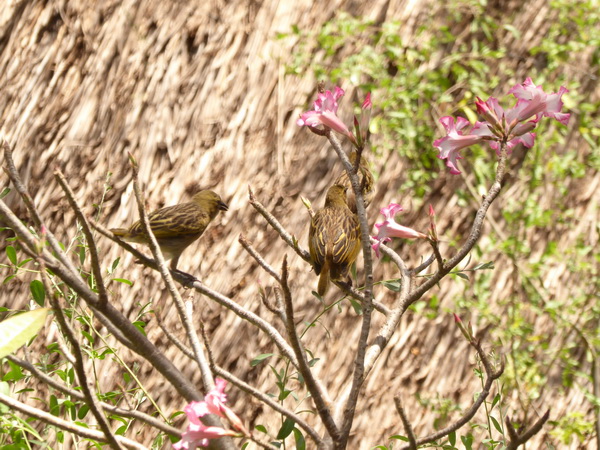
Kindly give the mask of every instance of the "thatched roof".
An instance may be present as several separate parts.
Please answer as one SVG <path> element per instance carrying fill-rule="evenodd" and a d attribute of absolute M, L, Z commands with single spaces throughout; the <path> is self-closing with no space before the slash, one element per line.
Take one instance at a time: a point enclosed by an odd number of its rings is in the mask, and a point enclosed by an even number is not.
<path fill-rule="evenodd" d="M 242 232 L 272 265 L 279 268 L 284 254 L 288 254 L 297 320 L 312 320 L 323 308 L 311 294 L 317 279 L 306 264 L 291 251 L 248 203 L 248 185 L 252 186 L 257 197 L 305 247 L 309 218 L 299 196 L 321 205 L 327 187 L 342 168 L 326 141 L 296 126 L 295 119 L 314 96 L 316 81 L 310 73 L 286 75 L 283 68 L 299 40 L 275 40 L 276 32 L 288 32 L 293 24 L 302 29 L 317 29 L 340 10 L 381 20 L 399 20 L 406 45 L 417 38 L 416 29 L 432 20 L 445 21 L 437 2 L 381 1 L 368 2 L 203 2 L 109 1 L 31 2 L 14 0 L 5 6 L 0 20 L 0 132 L 14 147 L 15 160 L 48 224 L 63 241 L 75 246 L 75 219 L 52 176 L 54 166 L 63 170 L 82 205 L 108 227 L 125 226 L 137 216 L 128 163 L 128 151 L 140 162 L 140 175 L 151 210 L 187 199 L 197 187 L 215 189 L 231 207 L 217 219 L 201 239 L 183 254 L 179 267 L 263 317 L 276 321 L 258 299 L 258 281 L 268 288 L 274 284 L 238 244 Z M 515 266 L 507 256 L 493 250 L 489 236 L 481 240 L 477 261 L 495 260 L 496 270 L 489 277 L 490 292 L 477 292 L 461 279 L 447 278 L 421 301 L 438 296 L 437 314 L 428 315 L 409 311 L 367 381 L 358 408 L 350 448 L 369 448 L 404 430 L 393 406 L 393 394 L 401 393 L 417 434 L 430 433 L 437 414 L 416 399 L 415 393 L 435 403 L 438 396 L 466 406 L 481 384 L 473 374 L 474 357 L 446 311 L 454 311 L 459 298 L 476 296 L 500 317 L 510 313 L 512 302 L 528 302 L 526 280 L 521 279 L 522 268 L 537 261 L 551 239 L 560 253 L 582 239 L 590 246 L 598 246 L 599 172 L 590 169 L 581 179 L 569 179 L 565 191 L 546 185 L 539 201 L 548 211 L 560 204 L 570 205 L 578 225 L 551 223 L 535 232 L 529 228 L 520 234 L 530 248 L 528 259 Z M 413 204 L 410 192 L 398 192 L 410 168 L 395 151 L 370 158 L 378 175 L 377 196 L 368 214 L 373 224 L 380 206 L 396 199 L 407 209 L 403 224 L 425 231 L 428 224 L 425 205 L 432 203 L 438 213 L 438 227 L 449 240 L 464 238 L 476 207 L 477 193 L 465 204 L 454 192 L 473 181 L 468 173 L 464 178 L 441 174 L 427 198 Z M 195 313 L 206 325 L 218 363 L 251 384 L 275 393 L 273 376 L 266 364 L 250 367 L 252 357 L 275 350 L 270 341 L 254 327 L 205 298 L 185 291 L 195 306 Z M 334 399 L 349 376 L 361 322 L 347 302 L 323 315 L 304 343 L 320 360 L 315 369 Z M 155 272 L 134 264 L 134 258 L 101 236 L 98 240 L 104 267 L 121 257 L 117 277 L 131 279 L 133 287 L 111 283 L 112 301 L 133 320 L 147 302 L 180 337 L 184 336 L 173 305 Z M 575 410 L 592 420 L 593 408 L 584 397 L 591 385 L 562 386 L 560 365 L 548 366 L 547 386 L 531 404 L 522 405 L 517 390 L 505 403 L 511 416 L 533 420 L 549 406 L 554 421 Z M 525 53 L 545 33 L 555 14 L 544 1 L 535 0 L 502 8 L 521 8 L 512 25 L 522 33 L 520 40 L 507 31 L 503 43 L 509 50 L 505 63 L 521 81 L 536 63 Z M 539 277 L 530 281 L 550 301 L 592 289 L 593 280 L 581 280 L 567 259 L 542 268 Z M 521 196 L 531 188 L 518 171 L 525 154 L 514 154 L 512 177 L 490 212 L 483 234 L 502 240 L 508 233 L 501 211 L 510 199 Z M 539 308 L 530 308 L 531 338 L 549 333 L 548 347 L 582 347 L 576 333 L 552 332 L 553 320 Z M 138 375 L 167 414 L 182 408 L 185 403 L 142 361 Z M 266 407 L 259 414 L 257 403 L 231 388 L 229 392 L 235 410 L 275 431 L 280 419 Z M 184 372 L 200 382 L 200 377 L 184 356 L 166 340 L 150 314 L 147 334 Z M 579 67 L 564 67 L 564 72 L 582 89 L 580 93 L 598 102 L 599 88 L 589 81 L 590 63 L 583 53 Z M 27 274 L 3 287 L 0 304 L 16 309 L 28 306 Z M 123 383 L 119 366 L 111 360 L 99 362 L 100 388 L 110 390 Z M 583 159 L 591 148 L 578 135 L 576 117 L 565 142 L 552 147 L 557 154 L 577 146 Z M 413 267 L 428 253 L 426 245 L 396 244 L 398 250 Z M 397 276 L 390 263 L 376 262 L 375 280 Z M 548 425 L 534 440 L 531 449 L 549 441 L 561 448 Z M 395 293 L 377 286 L 376 300 L 390 305 Z M 579 359 L 583 373 L 591 370 L 584 352 L 574 348 L 570 357 Z M 6 201 L 26 219 L 25 209 L 12 193 Z M 469 318 L 481 329 L 488 325 L 474 309 Z M 143 431 L 137 438 L 149 445 L 154 435 Z M 440 49 L 439 59 L 454 52 L 452 47 Z M 316 61 L 323 59 L 321 51 L 308 49 Z M 510 341 L 495 351 L 509 354 Z M 591 435 L 580 448 L 593 448 Z M 563 318 L 581 327 L 575 316 Z M 349 104 L 353 94 L 350 84 L 346 98 Z M 494 4 L 489 7 L 497 15 L 501 8 Z M 374 331 L 383 321 L 376 315 Z M 105 184 L 112 186 L 103 199 Z M 92 205 L 103 203 L 100 212 Z"/>

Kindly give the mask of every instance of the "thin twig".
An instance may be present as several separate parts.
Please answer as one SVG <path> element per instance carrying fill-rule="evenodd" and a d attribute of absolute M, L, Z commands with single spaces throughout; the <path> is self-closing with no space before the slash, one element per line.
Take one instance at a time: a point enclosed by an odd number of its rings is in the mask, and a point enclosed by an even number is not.
<path fill-rule="evenodd" d="M 264 404 L 293 421 L 308 434 L 317 446 L 321 445 L 322 440 L 319 434 L 303 419 L 301 417 L 272 400 L 272 398 L 246 383 L 221 367 L 214 365 L 213 368 L 214 373 L 226 380 L 241 390 L 251 395 Z"/>
<path fill-rule="evenodd" d="M 265 290 L 261 287 L 261 291 L 259 294 L 262 302 L 268 310 L 279 318 L 283 322 L 285 322 L 285 314 L 284 310 L 282 306 L 283 304 L 281 300 L 281 294 L 280 290 L 276 287 L 272 288 L 275 296 L 275 305 L 269 300 Z"/>
<path fill-rule="evenodd" d="M 422 271 L 424 270 L 432 264 L 435 260 L 435 256 L 433 253 L 430 257 L 426 259 L 423 263 L 416 267 L 412 269 L 411 268 L 411 273 L 418 274 Z M 380 250 L 382 250 L 384 246 L 380 246 Z"/>
<path fill-rule="evenodd" d="M 182 433 L 177 429 L 147 414 L 134 410 L 120 408 L 104 402 L 98 402 L 99 406 L 105 411 L 109 413 L 138 420 L 143 422 L 168 434 L 174 436 L 178 436 Z M 12 355 L 8 355 L 5 357 L 13 363 L 30 372 L 34 377 L 38 379 L 44 384 L 51 387 L 64 394 L 73 398 L 81 401 L 85 400 L 85 396 L 80 392 L 69 388 L 50 377 L 40 370 L 34 365 L 28 361 L 23 360 Z"/>
<path fill-rule="evenodd" d="M 18 401 L 4 394 L 0 393 L 0 402 L 6 405 L 13 410 L 19 411 L 29 416 L 37 419 L 43 422 L 79 436 L 90 440 L 102 442 L 108 442 L 107 438 L 102 432 L 76 425 L 75 423 L 61 419 L 56 416 Z M 144 450 L 148 448 L 130 439 L 118 435 L 114 437 L 119 443 L 129 448 Z"/>
<path fill-rule="evenodd" d="M 293 350 L 276 328 L 267 321 L 254 313 L 244 308 L 226 296 L 205 286 L 198 279 L 191 283 L 182 276 L 174 275 L 176 280 L 210 298 L 233 312 L 241 318 L 247 321 L 261 330 L 270 338 L 284 356 L 290 360 L 294 367 L 298 368 L 298 362 Z"/>
<path fill-rule="evenodd" d="M 192 350 L 190 349 L 182 342 L 172 333 L 168 329 L 158 315 L 156 315 L 158 325 L 161 329 L 165 335 L 182 353 L 193 361 L 195 361 L 195 356 Z"/>
<path fill-rule="evenodd" d="M 296 238 L 288 233 L 274 216 L 256 199 L 251 187 L 249 185 L 249 202 L 267 221 L 275 231 L 277 231 L 280 236 L 301 258 L 310 263 L 311 262 L 310 255 L 308 252 L 300 247 Z"/>
<path fill-rule="evenodd" d="M 279 275 L 264 259 L 252 246 L 250 242 L 241 234 L 238 239 L 239 242 L 242 246 L 268 274 L 269 274 L 279 283 L 281 283 L 281 279 Z"/>
<path fill-rule="evenodd" d="M 486 374 L 486 379 L 482 390 L 473 404 L 457 421 L 447 427 L 420 439 L 416 442 L 418 446 L 437 440 L 450 434 L 450 433 L 459 429 L 469 422 L 474 416 L 489 394 L 494 381 L 500 377 L 504 371 L 504 362 L 501 362 L 499 369 L 495 370 L 477 339 L 471 339 L 470 344 L 477 352 L 483 364 Z M 405 446 L 400 450 L 411 450 L 411 446 Z"/>
<path fill-rule="evenodd" d="M 38 229 L 42 229 L 43 221 L 38 211 L 35 206 L 33 199 L 22 181 L 19 173 L 14 163 L 12 155 L 12 149 L 7 141 L 3 140 L 2 145 L 7 166 L 5 170 L 8 174 L 12 182 L 22 199 L 31 215 L 35 224 Z M 77 271 L 71 260 L 65 254 L 59 243 L 51 231 L 52 230 L 46 229 L 46 238 L 51 247 L 61 262 L 75 274 Z"/>
<path fill-rule="evenodd" d="M 331 281 L 347 295 L 353 298 L 361 303 L 361 304 L 365 302 L 365 298 L 359 290 L 342 281 L 336 280 Z M 386 306 L 379 302 L 373 300 L 373 308 L 388 317 L 391 313 L 391 310 Z"/>
<path fill-rule="evenodd" d="M 335 446 L 339 449 L 346 448 L 347 443 L 354 419 L 359 393 L 365 378 L 365 360 L 371 323 L 373 304 L 373 265 L 371 251 L 369 230 L 361 187 L 357 174 L 347 156 L 343 150 L 339 141 L 332 131 L 328 129 L 326 135 L 333 148 L 342 162 L 352 186 L 356 200 L 357 213 L 360 225 L 365 277 L 365 287 L 363 293 L 364 298 L 361 329 L 355 358 L 352 384 L 344 410 L 344 414 L 339 441 L 335 439 Z"/>
<path fill-rule="evenodd" d="M 89 223 L 82 211 L 76 200 L 73 192 L 63 174 L 59 169 L 54 172 L 55 177 L 65 193 L 71 207 L 80 223 L 87 242 L 91 261 L 92 271 L 96 280 L 96 286 L 98 291 L 101 307 L 108 301 L 108 297 L 105 285 L 103 280 L 101 267 L 99 261 L 98 253 L 94 237 L 90 229 Z"/>
<path fill-rule="evenodd" d="M 507 415 L 505 422 L 507 426 L 511 440 L 506 446 L 506 450 L 515 450 L 521 445 L 525 444 L 529 440 L 542 429 L 543 426 L 549 418 L 550 410 L 547 410 L 545 414 L 533 425 L 526 431 L 519 435 L 514 428 L 511 422 L 509 417 Z"/>
<path fill-rule="evenodd" d="M 395 407 L 402 420 L 409 442 L 409 446 L 410 450 L 417 450 L 417 445 L 416 440 L 413 429 L 404 410 L 402 406 L 401 399 L 398 393 L 394 398 Z"/>
<path fill-rule="evenodd" d="M 274 446 L 268 443 L 263 442 L 259 440 L 252 436 L 249 436 L 248 439 L 260 447 L 267 450 L 279 450 L 279 447 Z"/>
<path fill-rule="evenodd" d="M 286 328 L 291 345 L 298 360 L 298 368 L 304 379 L 308 390 L 313 398 L 319 415 L 330 436 L 336 441 L 340 438 L 340 432 L 333 419 L 328 401 L 326 401 L 327 395 L 316 381 L 306 359 L 305 351 L 301 343 L 295 328 L 293 306 L 291 293 L 288 284 L 288 277 L 287 256 L 284 256 L 282 267 L 282 281 L 281 285 L 283 294 L 286 316 Z"/>
<path fill-rule="evenodd" d="M 95 418 L 107 441 L 111 447 L 118 450 L 122 448 L 112 431 L 105 417 L 101 411 L 96 395 L 92 390 L 85 371 L 82 351 L 78 340 L 75 336 L 75 332 L 67 322 L 58 300 L 53 292 L 51 285 L 48 279 L 47 270 L 43 258 L 39 257 L 37 261 L 40 265 L 40 270 L 42 281 L 44 288 L 47 293 L 54 312 L 54 315 L 60 327 L 63 334 L 67 339 L 70 344 L 74 359 L 73 364 L 78 382 L 85 397 L 86 403 Z"/>

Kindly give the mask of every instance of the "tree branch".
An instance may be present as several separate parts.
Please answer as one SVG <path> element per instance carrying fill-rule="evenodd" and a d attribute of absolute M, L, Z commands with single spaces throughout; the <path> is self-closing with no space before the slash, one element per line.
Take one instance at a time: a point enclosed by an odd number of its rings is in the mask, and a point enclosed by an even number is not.
<path fill-rule="evenodd" d="M 102 432 L 76 425 L 72 422 L 61 419 L 51 414 L 18 401 L 4 394 L 0 393 L 0 402 L 6 405 L 13 410 L 18 411 L 35 418 L 45 423 L 71 433 L 75 434 L 84 438 L 102 442 L 108 442 L 107 438 Z M 115 436 L 115 439 L 121 444 L 129 448 L 142 450 L 146 450 L 146 447 L 130 439 L 120 436 Z"/>

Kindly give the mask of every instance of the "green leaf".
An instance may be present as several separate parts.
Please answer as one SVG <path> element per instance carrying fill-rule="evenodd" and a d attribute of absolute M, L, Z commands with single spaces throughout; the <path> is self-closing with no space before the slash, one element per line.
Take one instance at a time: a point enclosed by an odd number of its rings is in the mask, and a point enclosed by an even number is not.
<path fill-rule="evenodd" d="M 13 382 L 21 380 L 24 376 L 21 367 L 15 364 L 9 360 L 7 360 L 8 363 L 11 369 L 10 371 L 6 372 L 2 378 L 2 381 L 11 381 Z"/>
<path fill-rule="evenodd" d="M 5 251 L 7 256 L 9 260 L 13 265 L 17 265 L 18 262 L 15 248 L 10 245 L 6 247 Z"/>
<path fill-rule="evenodd" d="M 30 290 L 34 300 L 40 307 L 44 307 L 45 295 L 45 291 L 43 283 L 39 280 L 33 280 L 30 284 Z"/>
<path fill-rule="evenodd" d="M 267 434 L 268 432 L 265 426 L 261 425 L 256 425 L 255 428 L 256 430 L 261 432 Z"/>
<path fill-rule="evenodd" d="M 494 426 L 499 433 L 503 434 L 503 432 L 502 428 L 498 422 L 497 419 L 492 416 L 490 416 L 490 418 Z"/>
<path fill-rule="evenodd" d="M 3 189 L 3 190 L 0 194 L 0 199 L 4 198 L 9 192 L 10 194 L 11 189 L 7 187 Z"/>
<path fill-rule="evenodd" d="M 394 435 L 389 437 L 390 440 L 394 439 L 399 440 L 406 442 L 410 442 L 409 441 L 408 437 L 407 437 L 400 435 Z"/>
<path fill-rule="evenodd" d="M 457 272 L 456 274 L 455 272 L 455 275 L 468 281 L 469 279 L 469 277 L 465 274 L 461 272 Z"/>
<path fill-rule="evenodd" d="M 296 450 L 305 450 L 306 448 L 306 444 L 305 439 L 302 433 L 299 429 L 295 428 L 293 430 L 296 446 Z"/>
<path fill-rule="evenodd" d="M 492 261 L 490 261 L 486 263 L 481 263 L 476 265 L 472 270 L 474 271 L 479 270 L 492 270 L 496 267 L 494 267 L 494 262 Z"/>
<path fill-rule="evenodd" d="M 456 442 L 456 433 L 457 432 L 453 431 L 448 436 L 449 443 L 454 447 Z"/>
<path fill-rule="evenodd" d="M 468 436 L 461 436 L 461 440 L 464 446 L 465 446 L 465 450 L 472 450 L 472 446 L 474 438 L 473 437 L 471 434 L 466 435 Z"/>
<path fill-rule="evenodd" d="M 494 398 L 491 407 L 492 405 L 492 408 L 499 402 L 501 398 L 499 393 L 497 393 Z"/>
<path fill-rule="evenodd" d="M 87 414 L 89 410 L 89 406 L 86 404 L 85 404 L 81 406 L 77 413 L 77 417 L 79 420 L 83 420 Z"/>
<path fill-rule="evenodd" d="M 268 358 L 274 355 L 273 353 L 267 353 L 259 355 L 252 359 L 250 363 L 252 367 L 254 367 L 258 365 Z"/>
<path fill-rule="evenodd" d="M 354 299 L 349 297 L 348 299 L 356 314 L 358 315 L 362 315 L 363 310 L 362 309 L 362 304 L 358 301 Z"/>
<path fill-rule="evenodd" d="M 4 357 L 16 350 L 33 338 L 42 327 L 50 310 L 49 308 L 40 308 L 34 310 L 19 314 L 11 317 L 0 323 L 0 358 Z"/>
<path fill-rule="evenodd" d="M 278 439 L 282 440 L 287 438 L 292 432 L 295 426 L 295 421 L 291 420 L 290 418 L 286 418 L 280 429 L 277 434 L 276 439 Z"/>
<path fill-rule="evenodd" d="M 399 292 L 401 288 L 401 283 L 397 280 L 385 280 L 383 281 L 382 282 L 383 286 L 390 290 L 394 292 Z"/>
<path fill-rule="evenodd" d="M 129 280 L 121 278 L 113 278 L 112 281 L 114 281 L 129 285 L 130 286 L 134 285 L 133 284 L 133 282 Z"/>
<path fill-rule="evenodd" d="M 505 29 L 511 33 L 515 39 L 519 40 L 521 38 L 521 34 L 519 30 L 515 27 L 512 25 L 508 24 L 504 24 L 503 27 Z"/>

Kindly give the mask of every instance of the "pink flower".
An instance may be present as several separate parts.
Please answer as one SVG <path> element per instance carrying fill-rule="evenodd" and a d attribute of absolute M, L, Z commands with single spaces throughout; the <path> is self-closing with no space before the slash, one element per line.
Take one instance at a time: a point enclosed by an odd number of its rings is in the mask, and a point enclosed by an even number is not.
<path fill-rule="evenodd" d="M 520 143 L 529 149 L 534 145 L 535 134 L 526 131 L 535 128 L 535 123 L 527 122 L 524 124 L 518 124 L 513 130 L 512 136 L 518 136 L 516 137 L 512 137 L 507 143 L 507 153 L 510 154 L 515 146 Z M 490 138 L 489 143 L 490 147 L 495 150 L 498 155 L 500 154 L 500 143 L 497 136 L 492 131 L 490 128 L 490 124 L 486 122 L 477 122 L 472 128 L 471 133 L 478 136 Z M 515 131 L 524 133 L 520 136 L 516 135 Z"/>
<path fill-rule="evenodd" d="M 355 131 L 358 138 L 357 148 L 362 147 L 367 140 L 369 128 L 369 123 L 372 109 L 371 94 L 367 92 L 367 94 L 361 108 L 362 109 L 360 117 L 360 122 L 355 115 L 354 120 Z"/>
<path fill-rule="evenodd" d="M 458 117 L 455 125 L 453 116 L 446 116 L 439 119 L 446 130 L 447 136 L 437 140 L 432 144 L 439 150 L 438 158 L 447 160 L 446 165 L 452 174 L 461 174 L 457 167 L 458 160 L 463 158 L 458 152 L 463 148 L 473 145 L 482 141 L 482 137 L 470 134 L 468 135 L 463 135 L 461 130 L 471 124 L 465 118 Z"/>
<path fill-rule="evenodd" d="M 227 397 L 224 392 L 227 382 L 219 377 L 215 381 L 216 387 L 207 394 L 202 402 L 191 402 L 183 409 L 192 423 L 200 423 L 198 418 L 203 417 L 208 414 L 214 414 L 220 417 L 228 419 L 232 426 L 245 434 L 249 434 L 243 424 L 240 418 L 225 404 Z"/>
<path fill-rule="evenodd" d="M 550 117 L 555 119 L 564 125 L 568 124 L 570 114 L 560 112 L 564 104 L 561 99 L 562 95 L 569 91 L 561 85 L 559 92 L 555 93 L 546 94 L 543 90 L 541 86 L 536 86 L 529 76 L 523 84 L 516 84 L 510 91 L 516 98 L 529 101 L 521 110 L 518 116 L 518 121 L 523 121 L 535 115 L 538 119 L 543 116 Z"/>
<path fill-rule="evenodd" d="M 367 93 L 367 94 L 364 101 L 362 105 L 362 109 L 364 110 L 373 108 L 372 107 L 371 96 L 371 93 Z"/>
<path fill-rule="evenodd" d="M 188 427 L 188 429 L 182 434 L 182 438 L 178 443 L 173 444 L 173 448 L 177 450 L 187 449 L 194 449 L 197 447 L 207 447 L 209 444 L 209 440 L 226 436 L 237 436 L 236 432 L 218 427 L 210 426 L 206 426 L 198 421 L 198 424 L 192 423 Z"/>
<path fill-rule="evenodd" d="M 338 100 L 344 95 L 344 91 L 336 85 L 334 93 L 328 90 L 323 93 L 319 93 L 317 99 L 313 105 L 313 110 L 308 111 L 303 113 L 297 121 L 297 126 L 304 126 L 317 127 L 321 125 L 328 127 L 339 133 L 343 134 L 350 138 L 352 142 L 356 142 L 354 136 L 347 127 L 337 116 L 338 104 Z"/>
<path fill-rule="evenodd" d="M 427 238 L 426 235 L 410 228 L 400 225 L 394 220 L 394 216 L 403 209 L 399 204 L 391 203 L 386 207 L 381 208 L 380 213 L 384 215 L 385 219 L 384 222 L 375 224 L 375 228 L 379 231 L 377 235 L 372 238 L 378 241 L 371 246 L 379 259 L 380 256 L 379 250 L 381 244 L 391 241 L 392 236 L 393 237 L 409 239 L 420 238 Z"/>
<path fill-rule="evenodd" d="M 502 120 L 505 113 L 503 109 L 499 104 L 498 100 L 494 97 L 490 97 L 485 103 L 478 97 L 477 98 L 476 105 L 478 113 L 486 119 L 492 127 L 500 129 L 502 128 Z"/>
<path fill-rule="evenodd" d="M 244 434 L 249 436 L 250 434 L 239 417 L 225 404 L 227 397 L 224 392 L 227 382 L 219 377 L 215 381 L 216 386 L 205 397 L 203 401 L 192 401 L 183 409 L 190 423 L 180 442 L 174 445 L 174 449 L 192 449 L 196 446 L 206 447 L 209 439 L 225 436 L 238 436 L 238 433 L 230 430 L 226 430 L 219 427 L 208 427 L 203 424 L 200 419 L 206 415 L 213 414 L 228 420 L 234 428 Z M 190 443 L 195 446 L 189 447 Z"/>

